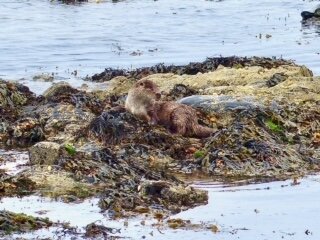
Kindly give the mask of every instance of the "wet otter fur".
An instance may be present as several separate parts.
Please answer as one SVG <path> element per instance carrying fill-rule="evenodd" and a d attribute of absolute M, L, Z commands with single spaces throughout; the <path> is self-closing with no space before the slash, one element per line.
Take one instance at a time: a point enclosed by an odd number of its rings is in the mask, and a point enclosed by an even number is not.
<path fill-rule="evenodd" d="M 158 101 L 161 96 L 158 86 L 150 80 L 139 80 L 129 92 L 126 101 L 126 109 L 134 115 L 153 124 L 159 124 L 165 126 L 172 133 L 190 137 L 204 138 L 209 136 L 214 133 L 214 130 L 208 127 L 202 126 L 198 123 L 198 119 L 196 110 L 189 106 L 171 101 Z"/>
<path fill-rule="evenodd" d="M 155 103 L 154 107 L 155 109 L 154 111 L 156 115 L 153 119 L 156 119 L 158 124 L 166 126 L 171 133 L 180 134 L 184 136 L 191 137 L 203 138 L 208 137 L 214 133 L 214 130 L 211 128 L 203 126 L 198 123 L 198 119 L 196 110 L 189 106 L 182 104 L 177 103 L 173 101 L 160 101 Z"/>
<path fill-rule="evenodd" d="M 125 109 L 137 117 L 145 121 L 155 123 L 155 119 L 153 119 L 154 113 L 154 105 L 156 101 L 160 99 L 161 95 L 160 91 L 157 85 L 151 81 L 147 80 L 139 80 L 129 91 L 126 100 L 125 105 Z"/>

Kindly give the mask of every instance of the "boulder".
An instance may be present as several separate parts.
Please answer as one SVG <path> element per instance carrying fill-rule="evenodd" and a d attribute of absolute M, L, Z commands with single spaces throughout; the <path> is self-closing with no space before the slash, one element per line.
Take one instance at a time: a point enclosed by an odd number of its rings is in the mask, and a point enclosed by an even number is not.
<path fill-rule="evenodd" d="M 50 165 L 54 165 L 60 156 L 61 148 L 60 144 L 52 142 L 48 142 L 44 141 L 40 142 L 29 148 L 30 160 L 31 164 Z"/>

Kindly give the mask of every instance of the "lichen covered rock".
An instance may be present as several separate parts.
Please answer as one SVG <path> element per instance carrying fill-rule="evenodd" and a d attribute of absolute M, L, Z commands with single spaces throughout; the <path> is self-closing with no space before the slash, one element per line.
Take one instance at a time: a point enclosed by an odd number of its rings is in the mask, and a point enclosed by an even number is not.
<path fill-rule="evenodd" d="M 40 142 L 29 148 L 30 157 L 30 161 L 32 164 L 47 165 L 53 165 L 56 163 L 60 156 L 61 148 L 60 144 L 52 142 Z"/>

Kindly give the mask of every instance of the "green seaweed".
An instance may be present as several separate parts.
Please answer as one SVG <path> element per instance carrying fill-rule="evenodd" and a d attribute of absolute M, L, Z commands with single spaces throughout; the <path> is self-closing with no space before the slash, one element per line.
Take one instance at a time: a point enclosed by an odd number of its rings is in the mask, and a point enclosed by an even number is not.
<path fill-rule="evenodd" d="M 272 119 L 268 119 L 267 121 L 266 119 L 265 125 L 268 126 L 266 127 L 272 131 L 272 132 L 281 133 L 283 132 L 283 128 L 278 124 L 273 121 Z"/>
<path fill-rule="evenodd" d="M 49 227 L 53 225 L 53 221 L 52 223 L 48 218 L 43 218 L 35 217 L 21 213 L 14 213 L 3 210 L 1 211 L 0 212 L 0 233 L 8 234 L 12 234 L 14 232 L 25 232 L 39 229 L 43 227 Z"/>
<path fill-rule="evenodd" d="M 205 152 L 200 150 L 199 150 L 195 152 L 194 155 L 195 158 L 202 158 L 204 156 Z"/>
<path fill-rule="evenodd" d="M 66 152 L 67 150 L 68 154 L 72 156 L 76 154 L 76 149 L 72 144 L 68 143 L 66 145 L 65 143 L 65 147 L 64 145 Z"/>

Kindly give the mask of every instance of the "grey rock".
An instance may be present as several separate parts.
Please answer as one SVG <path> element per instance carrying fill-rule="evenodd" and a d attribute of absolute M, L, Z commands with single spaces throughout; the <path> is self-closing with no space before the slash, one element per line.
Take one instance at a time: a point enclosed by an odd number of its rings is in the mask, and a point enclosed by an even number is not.
<path fill-rule="evenodd" d="M 197 108 L 201 109 L 207 112 L 221 112 L 229 110 L 231 111 L 240 110 L 245 110 L 256 109 L 258 108 L 263 110 L 264 106 L 258 102 L 249 97 L 239 99 L 232 96 L 223 95 L 219 96 L 205 95 L 193 95 L 188 97 L 180 99 L 178 103 L 184 104 Z"/>
<path fill-rule="evenodd" d="M 50 165 L 54 165 L 57 159 L 59 158 L 60 154 L 61 148 L 60 144 L 52 142 L 48 142 L 44 141 L 40 142 L 29 148 L 30 160 L 31 164 Z"/>

